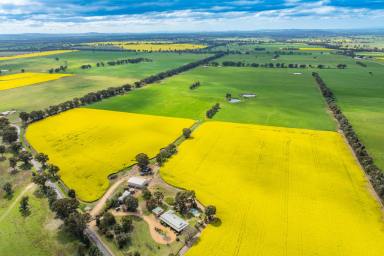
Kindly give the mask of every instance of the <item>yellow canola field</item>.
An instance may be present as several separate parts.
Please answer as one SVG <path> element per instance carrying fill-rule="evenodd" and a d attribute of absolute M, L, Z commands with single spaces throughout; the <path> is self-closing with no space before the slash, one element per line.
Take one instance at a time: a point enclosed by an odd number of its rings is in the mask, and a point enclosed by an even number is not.
<path fill-rule="evenodd" d="M 330 51 L 333 49 L 319 47 L 315 47 L 311 48 L 309 47 L 305 48 L 305 47 L 303 48 L 299 48 L 299 50 L 304 51 Z"/>
<path fill-rule="evenodd" d="M 26 86 L 32 85 L 58 79 L 65 77 L 71 76 L 73 75 L 67 74 L 57 74 L 39 73 L 35 73 L 25 72 L 27 73 L 22 73 L 7 75 L 0 76 L 0 91 L 3 90 L 11 89 Z"/>
<path fill-rule="evenodd" d="M 90 43 L 90 45 L 111 45 L 120 47 L 124 49 L 138 51 L 174 51 L 191 50 L 205 48 L 208 46 L 198 44 L 178 43 L 165 43 L 143 42 L 141 43 L 137 42 L 133 42 L 135 43 L 129 42 L 99 42 L 97 43 Z"/>
<path fill-rule="evenodd" d="M 198 199 L 205 205 L 212 204 L 217 207 L 221 225 L 214 226 L 210 225 L 204 230 L 199 242 L 187 252 L 186 256 L 199 256 L 203 255 L 216 256 L 323 256 L 380 256 L 384 249 L 384 228 L 381 211 L 379 205 L 370 192 L 365 177 L 342 137 L 337 132 L 329 132 L 218 122 L 206 122 L 193 133 L 193 139 L 189 139 L 180 146 L 177 154 L 161 170 L 162 177 L 169 183 L 195 191 Z"/>
<path fill-rule="evenodd" d="M 152 158 L 164 147 L 171 143 L 181 135 L 183 128 L 192 126 L 194 120 L 144 115 L 110 111 L 81 108 L 68 111 L 32 124 L 27 128 L 26 138 L 35 150 L 48 154 L 50 162 L 59 166 L 61 178 L 68 187 L 75 189 L 80 199 L 86 201 L 93 201 L 101 197 L 109 185 L 107 176 L 135 163 L 134 158 L 139 153 L 145 153 Z"/>
<path fill-rule="evenodd" d="M 40 57 L 45 56 L 60 54 L 77 51 L 78 50 L 53 50 L 51 51 L 34 52 L 30 53 L 22 54 L 12 56 L 8 56 L 0 57 L 0 61 L 17 59 L 22 58 Z"/>

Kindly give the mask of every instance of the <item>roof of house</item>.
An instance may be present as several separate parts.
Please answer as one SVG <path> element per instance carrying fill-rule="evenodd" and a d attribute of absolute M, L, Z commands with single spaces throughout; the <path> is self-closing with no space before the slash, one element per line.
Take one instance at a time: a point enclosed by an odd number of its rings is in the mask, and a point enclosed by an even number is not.
<path fill-rule="evenodd" d="M 171 210 L 169 210 L 160 216 L 160 220 L 164 221 L 165 223 L 178 232 L 182 231 L 185 228 L 189 225 L 186 221 L 174 214 L 175 213 Z"/>

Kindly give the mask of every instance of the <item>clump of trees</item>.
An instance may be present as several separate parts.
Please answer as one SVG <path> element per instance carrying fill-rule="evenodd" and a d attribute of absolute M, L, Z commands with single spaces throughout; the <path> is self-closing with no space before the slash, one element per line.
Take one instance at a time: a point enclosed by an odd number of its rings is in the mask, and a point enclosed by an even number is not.
<path fill-rule="evenodd" d="M 50 74 L 55 73 L 65 72 L 66 71 L 68 67 L 67 66 L 63 66 L 61 65 L 60 67 L 54 68 L 49 69 L 48 71 Z"/>
<path fill-rule="evenodd" d="M 96 217 L 96 224 L 102 234 L 104 234 L 109 240 L 113 240 L 120 249 L 124 247 L 130 243 L 131 239 L 130 233 L 133 231 L 133 222 L 131 216 L 125 216 L 122 218 L 120 223 L 118 223 L 114 216 L 110 212 L 106 212 L 100 217 Z"/>
<path fill-rule="evenodd" d="M 240 67 L 269 68 L 302 68 L 300 69 L 309 68 L 316 68 L 320 69 L 331 68 L 330 66 L 327 66 L 323 64 L 311 65 L 313 64 L 306 64 L 288 63 L 290 64 L 282 63 L 247 63 L 240 61 L 224 61 L 223 63 L 222 61 L 222 66 Z M 348 66 L 345 64 L 338 64 L 336 67 L 340 69 L 344 69 Z M 214 65 L 212 61 L 211 65 Z"/>
<path fill-rule="evenodd" d="M 195 208 L 197 208 L 196 198 L 195 193 L 194 191 L 190 191 L 186 190 L 187 191 L 180 191 L 176 194 L 175 198 L 175 202 L 174 207 L 176 211 L 184 215 L 188 213 L 190 209 Z"/>
<path fill-rule="evenodd" d="M 184 128 L 182 134 L 183 132 L 183 137 L 186 139 L 190 138 L 192 131 L 190 128 Z"/>
<path fill-rule="evenodd" d="M 198 81 L 193 83 L 192 83 L 189 88 L 191 90 L 195 89 L 201 85 L 202 84 Z"/>
<path fill-rule="evenodd" d="M 160 166 L 164 164 L 167 160 L 168 159 L 177 152 L 177 148 L 175 144 L 169 144 L 168 146 L 163 149 L 160 150 L 159 154 L 157 154 L 156 159 L 156 161 Z"/>
<path fill-rule="evenodd" d="M 363 63 L 365 62 L 357 61 L 356 64 L 362 66 L 363 67 L 367 67 L 367 64 Z"/>
<path fill-rule="evenodd" d="M 29 197 L 27 196 L 23 196 L 20 202 L 19 209 L 20 212 L 22 216 L 26 217 L 26 216 L 30 215 L 31 211 L 30 212 Z"/>
<path fill-rule="evenodd" d="M 384 174 L 374 162 L 372 157 L 369 154 L 365 146 L 359 138 L 353 128 L 351 124 L 347 118 L 342 112 L 341 108 L 337 104 L 336 99 L 332 91 L 327 86 L 318 73 L 314 72 L 313 71 L 312 75 L 315 79 L 327 103 L 329 108 L 332 112 L 336 120 L 338 121 L 339 127 L 343 132 L 349 144 L 353 150 L 357 158 L 364 170 L 366 172 L 373 187 L 383 202 L 384 198 Z"/>
<path fill-rule="evenodd" d="M 211 119 L 211 117 L 212 119 L 214 115 L 219 111 L 220 107 L 219 103 L 217 103 L 210 108 L 212 109 L 209 109 L 206 113 L 207 118 Z"/>

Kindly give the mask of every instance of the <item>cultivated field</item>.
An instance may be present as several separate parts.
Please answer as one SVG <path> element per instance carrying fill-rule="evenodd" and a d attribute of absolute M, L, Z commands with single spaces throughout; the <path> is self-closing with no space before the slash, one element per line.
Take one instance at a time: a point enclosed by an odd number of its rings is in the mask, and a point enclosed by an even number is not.
<path fill-rule="evenodd" d="M 188 72 L 166 79 L 159 84 L 155 84 L 135 92 L 122 96 L 111 98 L 90 106 L 99 109 L 113 110 L 158 115 L 199 119 L 204 119 L 206 111 L 215 103 L 220 103 L 221 108 L 214 118 L 216 120 L 235 122 L 253 123 L 280 126 L 329 130 L 335 130 L 334 123 L 327 112 L 325 105 L 311 75 L 311 70 L 302 70 L 302 75 L 293 75 L 298 69 L 268 69 L 225 67 L 199 67 Z M 240 99 L 242 101 L 235 104 L 227 102 L 226 93 L 231 93 L 232 97 Z M 202 85 L 191 91 L 188 87 L 196 81 L 200 81 Z M 256 97 L 247 99 L 240 95 L 244 93 L 255 93 Z"/>
<path fill-rule="evenodd" d="M 64 53 L 73 52 L 73 50 L 56 50 L 52 51 L 48 51 L 36 52 L 21 54 L 9 56 L 4 56 L 0 57 L 0 61 L 13 60 L 13 59 L 28 58 L 45 56 L 62 54 Z"/>
<path fill-rule="evenodd" d="M 163 148 L 180 136 L 183 128 L 192 126 L 193 120 L 142 115 L 89 109 L 84 108 L 72 110 L 30 125 L 27 131 L 26 136 L 30 144 L 39 152 L 43 152 L 49 155 L 50 161 L 60 167 L 60 176 L 68 187 L 75 189 L 79 198 L 85 201 L 93 201 L 99 198 L 109 186 L 107 176 L 135 163 L 134 158 L 139 153 L 145 153 L 153 157 Z"/>
<path fill-rule="evenodd" d="M 15 109 L 23 111 L 30 111 L 43 109 L 51 105 L 60 103 L 74 98 L 83 96 L 88 93 L 114 86 L 120 86 L 124 84 L 133 82 L 154 74 L 181 66 L 189 63 L 210 56 L 205 54 L 152 53 L 116 52 L 118 51 L 106 52 L 79 51 L 60 55 L 24 59 L 17 59 L 8 61 L 0 62 L 0 69 L 19 73 L 22 68 L 29 72 L 48 72 L 49 69 L 61 66 L 68 66 L 66 73 L 77 75 L 66 79 L 52 81 L 36 86 L 23 87 L 22 89 L 2 91 L 0 93 L 0 111 L 5 111 L 11 109 Z M 135 64 L 130 64 L 114 66 L 96 67 L 96 62 L 106 62 L 112 60 L 142 58 L 150 58 L 153 62 L 142 62 Z M 81 69 L 81 65 L 89 64 L 93 66 L 91 69 Z M 25 98 L 33 98 L 33 101 L 26 101 Z"/>
<path fill-rule="evenodd" d="M 86 45 L 97 46 L 113 46 L 124 49 L 128 50 L 141 51 L 152 51 L 156 52 L 167 51 L 177 51 L 190 50 L 201 49 L 206 47 L 205 45 L 185 43 L 166 43 L 144 42 L 125 42 L 121 41 L 123 42 L 103 42 L 89 43 Z"/>
<path fill-rule="evenodd" d="M 69 74 L 58 74 L 36 73 L 32 73 L 26 72 L 28 73 L 23 73 L 15 74 L 0 76 L 0 91 L 3 90 L 13 89 L 15 88 L 33 85 L 50 81 L 59 79 L 65 77 L 72 76 Z"/>
<path fill-rule="evenodd" d="M 221 224 L 210 226 L 204 230 L 199 242 L 187 252 L 188 256 L 201 255 L 224 256 L 266 255 L 270 256 L 291 255 L 317 255 L 326 256 L 357 255 L 380 255 L 384 247 L 384 232 L 382 228 L 382 215 L 379 204 L 372 195 L 366 179 L 340 134 L 333 132 L 328 132 L 216 122 L 207 122 L 197 129 L 192 138 L 181 145 L 178 154 L 171 159 L 161 171 L 163 178 L 171 184 L 196 191 L 198 198 L 205 204 L 214 204 L 217 208 Z"/>
<path fill-rule="evenodd" d="M 336 96 L 338 103 L 341 107 L 344 113 L 351 122 L 355 130 L 367 147 L 367 150 L 371 153 L 374 158 L 376 163 L 382 168 L 384 168 L 384 115 L 383 111 L 384 107 L 384 85 L 382 81 L 384 81 L 384 71 L 382 65 L 371 62 L 365 61 L 367 67 L 358 67 L 341 71 L 331 70 L 323 70 L 319 73 L 326 83 L 333 91 Z"/>

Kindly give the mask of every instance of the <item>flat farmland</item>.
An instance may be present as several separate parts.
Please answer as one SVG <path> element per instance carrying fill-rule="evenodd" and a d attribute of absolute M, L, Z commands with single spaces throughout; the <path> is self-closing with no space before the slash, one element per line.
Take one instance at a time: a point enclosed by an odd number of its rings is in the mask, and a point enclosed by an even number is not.
<path fill-rule="evenodd" d="M 45 51 L 26 53 L 18 54 L 6 56 L 0 56 L 0 61 L 10 60 L 15 59 L 26 58 L 30 58 L 43 56 L 56 55 L 70 52 L 74 52 L 71 50 L 55 50 L 51 51 Z"/>
<path fill-rule="evenodd" d="M 12 89 L 27 86 L 34 85 L 42 83 L 59 79 L 65 77 L 72 76 L 69 74 L 57 74 L 37 73 L 18 73 L 20 74 L 16 74 L 0 76 L 0 91 Z"/>
<path fill-rule="evenodd" d="M 80 199 L 86 201 L 93 201 L 98 199 L 109 186 L 107 176 L 135 163 L 135 156 L 140 153 L 145 153 L 152 158 L 164 147 L 176 140 L 181 134 L 183 128 L 192 126 L 193 120 L 187 119 L 160 117 L 81 108 L 69 111 L 32 124 L 27 128 L 26 138 L 35 150 L 48 154 L 51 162 L 60 167 L 60 177 L 68 187 L 75 189 Z"/>
<path fill-rule="evenodd" d="M 360 137 L 367 148 L 374 158 L 377 165 L 384 169 L 384 115 L 383 111 L 384 107 L 384 71 L 382 65 L 370 62 L 366 62 L 367 68 L 362 67 L 344 70 L 343 72 L 339 72 L 330 70 L 323 70 L 319 72 L 321 76 L 334 93 L 338 103 Z"/>
<path fill-rule="evenodd" d="M 13 90 L 9 90 L 0 92 L 0 111 L 15 109 L 24 111 L 41 110 L 51 105 L 60 103 L 75 97 L 80 97 L 88 93 L 114 86 L 120 86 L 127 83 L 132 83 L 145 77 L 164 71 L 207 57 L 209 55 L 197 54 L 155 53 L 145 53 L 141 54 L 122 52 L 104 52 L 78 51 L 59 55 L 22 59 L 0 62 L 0 69 L 18 73 L 22 68 L 29 72 L 46 72 L 51 68 L 56 68 L 62 65 L 67 65 L 68 67 L 66 74 L 75 74 L 75 76 L 67 78 L 63 81 L 61 80 L 53 81 L 31 87 L 25 87 Z M 145 62 L 100 68 L 96 68 L 96 62 L 132 58 L 138 58 L 143 57 L 152 59 L 152 62 Z M 89 70 L 84 70 L 79 67 L 86 64 L 90 64 L 94 67 Z M 28 101 L 24 99 L 34 99 Z"/>
<path fill-rule="evenodd" d="M 161 175 L 169 184 L 193 190 L 204 205 L 214 204 L 218 210 L 217 215 L 221 220 L 221 225 L 210 225 L 204 230 L 199 242 L 187 252 L 188 256 L 201 255 L 224 256 L 236 255 L 241 256 L 250 255 L 269 256 L 292 255 L 321 256 L 362 255 L 379 256 L 384 248 L 384 232 L 382 226 L 382 213 L 379 204 L 370 192 L 366 178 L 340 134 L 332 132 L 295 129 L 217 122 L 206 122 L 195 131 L 192 138 L 183 143 L 179 148 L 179 152 L 161 169 Z"/>
<path fill-rule="evenodd" d="M 287 69 L 267 69 L 224 67 L 199 67 L 188 72 L 172 77 L 161 82 L 144 88 L 129 94 L 108 99 L 90 106 L 97 109 L 113 110 L 147 114 L 200 119 L 204 119 L 207 110 L 216 103 L 220 103 L 222 109 L 215 115 L 214 119 L 223 121 L 251 123 L 279 126 L 331 130 L 335 130 L 335 125 L 327 112 L 326 107 L 323 101 L 309 70 L 304 70 L 302 75 L 294 75 L 295 70 Z M 239 98 L 241 102 L 234 104 L 226 100 L 226 93 L 231 93 L 233 98 Z M 191 91 L 188 87 L 196 81 L 200 81 L 202 85 Z M 247 99 L 242 97 L 243 93 L 255 93 L 256 97 Z"/>

